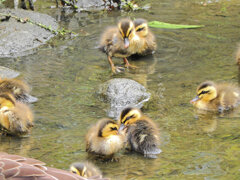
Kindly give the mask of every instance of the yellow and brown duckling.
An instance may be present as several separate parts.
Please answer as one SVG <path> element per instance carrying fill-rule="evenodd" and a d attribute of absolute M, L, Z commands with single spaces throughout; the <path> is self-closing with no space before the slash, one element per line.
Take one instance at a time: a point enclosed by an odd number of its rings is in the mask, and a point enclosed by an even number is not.
<path fill-rule="evenodd" d="M 9 93 L 13 94 L 13 95 L 17 101 L 25 102 L 28 103 L 32 103 L 37 101 L 37 98 L 30 95 L 29 96 L 30 90 L 29 85 L 24 82 L 24 81 L 16 79 L 1 79 L 0 77 L 0 93 Z"/>
<path fill-rule="evenodd" d="M 89 130 L 86 136 L 86 150 L 87 152 L 103 156 L 107 159 L 112 159 L 113 155 L 117 152 L 123 147 L 124 141 L 124 136 L 118 132 L 119 127 L 117 123 L 114 121 L 110 119 L 101 119 Z"/>
<path fill-rule="evenodd" d="M 30 130 L 33 126 L 33 114 L 31 110 L 26 104 L 16 101 L 14 97 L 11 94 L 7 93 L 1 93 L 0 96 L 0 129 L 2 130 L 3 134 L 18 135 L 16 136 L 21 135 L 29 133 Z"/>
<path fill-rule="evenodd" d="M 101 172 L 96 166 L 89 162 L 75 162 L 77 163 L 73 163 L 70 167 L 70 172 L 80 175 L 80 176 L 88 178 L 88 177 L 97 176 L 102 177 L 102 173 Z"/>
<path fill-rule="evenodd" d="M 107 29 L 106 30 L 102 35 L 100 41 L 100 45 L 99 49 L 107 54 L 110 65 L 113 73 L 120 72 L 122 69 L 119 67 L 115 67 L 113 62 L 112 61 L 112 57 L 118 57 L 123 58 L 125 65 L 125 67 L 130 68 L 136 68 L 137 67 L 132 65 L 128 63 L 127 57 L 128 57 L 136 52 L 136 47 L 133 46 L 134 42 L 135 41 L 137 37 L 135 34 L 135 30 L 133 22 L 129 19 L 123 19 L 119 21 L 118 26 L 119 27 L 111 27 Z"/>
<path fill-rule="evenodd" d="M 22 156 L 9 154 L 2 152 L 0 152 L 0 179 L 9 179 L 15 180 L 19 179 L 20 180 L 26 179 L 33 180 L 31 179 L 52 180 L 88 180 L 92 179 L 97 180 L 108 180 L 104 178 L 102 178 L 99 176 L 91 177 L 85 178 L 87 177 L 82 177 L 78 175 L 64 170 L 48 167 L 47 168 L 46 163 L 45 163 L 36 159 L 23 157 Z"/>
<path fill-rule="evenodd" d="M 154 122 L 149 118 L 142 113 L 140 109 L 129 107 L 124 109 L 121 113 L 120 118 L 120 126 L 119 130 L 121 131 L 125 129 L 126 127 L 126 132 L 127 140 L 130 146 L 131 150 L 138 152 L 142 154 L 146 157 L 152 158 L 156 158 L 157 153 L 158 154 L 162 152 L 161 151 L 158 147 L 159 141 L 158 129 Z"/>
<path fill-rule="evenodd" d="M 190 101 L 196 108 L 205 110 L 216 111 L 222 112 L 228 110 L 235 108 L 240 102 L 240 91 L 238 87 L 234 85 L 225 83 L 217 84 L 211 81 L 206 81 L 199 85 L 197 89 L 197 96 L 193 99 Z"/>
<path fill-rule="evenodd" d="M 156 40 L 154 35 L 151 31 L 148 26 L 148 22 L 144 19 L 138 18 L 139 19 L 135 19 L 134 22 L 135 30 L 136 34 L 139 38 L 136 42 L 136 46 L 135 44 L 136 50 L 137 50 L 135 54 L 138 55 L 142 56 L 154 53 L 157 47 Z"/>

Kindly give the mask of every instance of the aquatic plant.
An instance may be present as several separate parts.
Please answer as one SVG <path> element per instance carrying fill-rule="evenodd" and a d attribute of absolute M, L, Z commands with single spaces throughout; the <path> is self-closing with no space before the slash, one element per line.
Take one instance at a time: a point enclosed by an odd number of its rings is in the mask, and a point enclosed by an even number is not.
<path fill-rule="evenodd" d="M 162 22 L 156 21 L 152 21 L 147 24 L 151 27 L 157 28 L 172 29 L 188 29 L 197 28 L 204 27 L 204 25 L 187 25 L 173 24 Z"/>

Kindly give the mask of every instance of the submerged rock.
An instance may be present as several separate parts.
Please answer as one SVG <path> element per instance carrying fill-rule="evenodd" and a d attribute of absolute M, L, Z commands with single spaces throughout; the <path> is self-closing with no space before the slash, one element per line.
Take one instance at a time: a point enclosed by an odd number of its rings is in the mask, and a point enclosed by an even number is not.
<path fill-rule="evenodd" d="M 150 93 L 147 92 L 144 86 L 133 80 L 122 78 L 117 78 L 110 80 L 105 83 L 101 85 L 97 93 L 98 93 L 103 101 L 108 102 L 109 104 L 108 116 L 116 119 L 118 118 L 122 110 L 126 107 L 131 106 L 135 107 L 140 108 L 142 107 L 144 102 L 148 101 L 150 97 Z"/>
<path fill-rule="evenodd" d="M 47 15 L 35 12 L 18 9 L 14 10 L 15 9 L 0 9 L 0 20 L 1 18 L 0 25 L 0 57 L 11 57 L 22 56 L 33 53 L 33 49 L 43 44 L 55 35 L 47 30 L 36 25 L 28 23 L 23 23 L 18 21 L 12 17 L 9 19 L 1 14 L 10 14 L 19 17 L 23 19 L 29 19 L 34 22 L 40 23 L 55 30 L 57 31 L 58 25 L 54 18 Z"/>
<path fill-rule="evenodd" d="M 19 76 L 20 73 L 16 71 L 10 69 L 2 66 L 0 66 L 0 78 L 3 78 L 1 79 L 6 78 L 14 78 L 18 76 Z"/>

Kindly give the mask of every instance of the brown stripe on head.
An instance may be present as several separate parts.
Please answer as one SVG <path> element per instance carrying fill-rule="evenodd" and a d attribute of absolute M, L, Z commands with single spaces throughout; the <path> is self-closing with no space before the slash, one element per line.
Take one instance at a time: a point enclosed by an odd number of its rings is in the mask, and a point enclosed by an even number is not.
<path fill-rule="evenodd" d="M 129 36 L 133 30 L 134 28 L 133 22 L 129 19 L 123 19 L 118 23 L 118 27 L 121 34 L 123 38 L 125 38 Z"/>
<path fill-rule="evenodd" d="M 198 91 L 207 87 L 211 86 L 215 87 L 215 86 L 214 82 L 210 81 L 205 81 L 207 82 L 203 82 L 202 85 L 201 83 L 197 89 L 197 91 Z"/>
<path fill-rule="evenodd" d="M 147 24 L 147 21 L 145 19 L 139 18 L 134 20 L 134 24 L 135 28 L 139 26 L 139 25 L 146 24 Z"/>
<path fill-rule="evenodd" d="M 124 109 L 121 114 L 120 119 L 122 119 L 134 108 L 130 107 L 128 107 Z"/>

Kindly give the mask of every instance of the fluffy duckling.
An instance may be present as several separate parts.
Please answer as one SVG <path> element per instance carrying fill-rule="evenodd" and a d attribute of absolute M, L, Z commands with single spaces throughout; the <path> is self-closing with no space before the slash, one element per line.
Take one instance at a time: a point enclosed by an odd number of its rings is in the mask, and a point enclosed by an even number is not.
<path fill-rule="evenodd" d="M 240 100 L 240 93 L 239 88 L 231 84 L 224 83 L 220 84 L 214 84 L 216 83 L 210 81 L 206 81 L 199 85 L 197 89 L 197 96 L 189 102 L 199 109 L 207 110 L 220 111 L 220 112 L 232 109 L 236 107 L 239 104 Z"/>
<path fill-rule="evenodd" d="M 161 153 L 161 151 L 158 147 L 159 138 L 158 135 L 158 129 L 154 122 L 149 118 L 142 114 L 143 113 L 139 110 L 141 109 L 134 108 L 128 107 L 130 108 L 126 108 L 121 112 L 120 119 L 120 124 L 121 124 L 119 129 L 120 131 L 125 129 L 126 127 L 127 139 L 131 149 L 137 152 L 144 154 L 145 157 L 154 158 L 158 157 L 155 155 Z"/>
<path fill-rule="evenodd" d="M 29 96 L 30 90 L 30 89 L 28 85 L 24 82 L 20 80 L 16 79 L 0 79 L 0 93 L 9 93 L 13 94 L 13 95 L 17 101 L 25 102 L 30 103 L 36 102 L 38 100 L 37 98 L 30 95 Z"/>
<path fill-rule="evenodd" d="M 107 54 L 109 63 L 110 63 L 111 67 L 113 73 L 120 72 L 122 68 L 118 67 L 115 67 L 112 61 L 112 57 L 118 57 L 123 58 L 125 65 L 125 67 L 135 68 L 137 67 L 130 64 L 128 63 L 127 57 L 136 52 L 136 47 L 133 46 L 134 42 L 134 40 L 135 42 L 137 37 L 135 34 L 135 30 L 133 22 L 129 19 L 123 19 L 119 21 L 118 26 L 119 27 L 111 27 L 107 29 L 106 30 L 102 35 L 100 41 L 100 45 L 99 49 Z"/>
<path fill-rule="evenodd" d="M 83 163 L 75 162 L 77 163 L 73 163 L 70 167 L 70 170 L 71 172 L 87 178 L 93 176 L 97 176 L 102 177 L 102 173 L 101 172 L 96 166 L 89 162 L 85 162 Z"/>
<path fill-rule="evenodd" d="M 17 102 L 13 96 L 11 94 L 7 93 L 3 93 L 1 94 L 0 95 L 0 126 L 2 130 L 5 134 L 16 135 L 22 135 L 28 133 L 33 126 L 33 115 L 30 109 L 26 104 L 19 102 Z"/>
<path fill-rule="evenodd" d="M 108 119 L 102 119 L 97 122 L 97 124 L 92 127 L 88 132 L 86 136 L 86 151 L 92 153 L 99 155 L 102 155 L 111 159 L 113 157 L 114 153 L 118 152 L 123 146 L 124 137 L 123 135 L 118 133 L 118 131 L 119 127 L 117 123 L 112 120 Z"/>
<path fill-rule="evenodd" d="M 157 47 L 157 46 L 154 34 L 151 32 L 148 26 L 148 22 L 144 19 L 139 18 L 135 20 L 134 19 L 134 23 L 136 34 L 139 38 L 137 42 L 136 40 L 136 45 L 135 45 L 137 50 L 136 53 L 136 55 L 145 56 L 143 55 L 153 54 L 155 51 Z"/>

